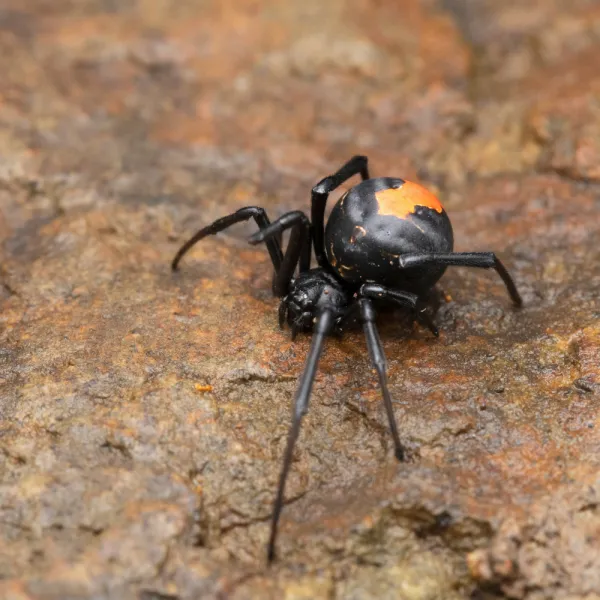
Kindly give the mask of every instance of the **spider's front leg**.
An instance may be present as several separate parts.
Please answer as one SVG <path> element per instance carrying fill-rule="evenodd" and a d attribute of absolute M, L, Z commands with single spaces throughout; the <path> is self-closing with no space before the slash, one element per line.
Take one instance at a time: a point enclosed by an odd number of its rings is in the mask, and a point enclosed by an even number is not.
<path fill-rule="evenodd" d="M 383 299 L 403 307 L 411 308 L 416 320 L 423 326 L 429 329 L 434 336 L 438 337 L 439 333 L 438 329 L 430 317 L 427 313 L 418 296 L 411 293 L 398 290 L 394 290 L 378 284 L 363 284 L 358 293 L 359 298 Z"/>
<path fill-rule="evenodd" d="M 334 311 L 325 309 L 316 318 L 312 341 L 303 372 L 300 377 L 295 397 L 291 424 L 288 435 L 287 443 L 272 516 L 270 536 L 267 551 L 267 558 L 270 565 L 275 558 L 276 543 L 279 520 L 283 506 L 285 486 L 293 458 L 294 448 L 299 435 L 302 419 L 307 411 L 312 388 L 315 377 L 319 359 L 323 349 L 326 336 L 331 332 L 335 320 Z"/>
<path fill-rule="evenodd" d="M 381 341 L 375 323 L 376 313 L 373 307 L 372 302 L 369 298 L 363 297 L 358 300 L 360 309 L 360 313 L 369 353 L 373 366 L 377 372 L 383 397 L 384 403 L 393 440 L 395 449 L 395 455 L 398 461 L 403 461 L 405 456 L 404 449 L 401 443 L 393 410 L 391 396 L 388 388 L 387 371 L 387 365 Z"/>
<path fill-rule="evenodd" d="M 378 284 L 363 284 L 358 293 L 358 304 L 370 358 L 374 368 L 377 372 L 390 428 L 395 448 L 395 456 L 399 461 L 403 461 L 405 454 L 400 439 L 393 410 L 391 395 L 388 388 L 387 371 L 387 365 L 381 341 L 376 326 L 376 312 L 373 306 L 372 300 L 385 300 L 411 309 L 417 320 L 437 337 L 439 333 L 437 328 L 420 303 L 417 295 L 399 290 L 394 290 Z"/>

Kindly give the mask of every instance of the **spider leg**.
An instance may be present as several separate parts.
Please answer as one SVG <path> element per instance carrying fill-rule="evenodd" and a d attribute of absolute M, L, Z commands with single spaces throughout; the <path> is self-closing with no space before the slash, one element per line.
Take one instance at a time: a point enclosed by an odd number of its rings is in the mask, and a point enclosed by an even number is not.
<path fill-rule="evenodd" d="M 292 461 L 294 448 L 299 434 L 302 420 L 307 411 L 311 392 L 319 360 L 323 349 L 325 338 L 330 332 L 335 321 L 333 311 L 325 310 L 319 314 L 314 327 L 314 331 L 310 349 L 306 361 L 303 373 L 300 378 L 295 397 L 292 421 L 289 433 L 272 516 L 270 536 L 268 546 L 268 561 L 270 565 L 275 558 L 275 549 L 279 519 L 283 506 L 285 485 Z"/>
<path fill-rule="evenodd" d="M 173 271 L 177 270 L 180 260 L 197 242 L 210 235 L 214 235 L 235 224 L 253 218 L 262 231 L 271 224 L 264 209 L 256 206 L 248 206 L 240 209 L 234 213 L 221 218 L 200 230 L 181 247 L 172 261 L 171 266 Z M 267 241 L 267 247 L 276 273 L 280 270 L 283 259 L 283 255 L 279 238 L 275 237 Z"/>
<path fill-rule="evenodd" d="M 368 167 L 368 160 L 366 156 L 357 155 L 352 158 L 346 163 L 335 173 L 323 179 L 313 187 L 311 197 L 311 214 L 314 246 L 316 258 L 319 266 L 331 273 L 331 267 L 326 257 L 324 245 L 324 228 L 325 208 L 329 194 L 347 180 L 355 175 L 360 174 L 363 181 L 370 178 Z"/>
<path fill-rule="evenodd" d="M 433 265 L 458 266 L 481 268 L 487 269 L 494 268 L 503 281 L 510 296 L 515 306 L 520 307 L 523 303 L 522 299 L 512 278 L 501 261 L 496 256 L 494 252 L 465 252 L 461 253 L 438 253 L 406 255 L 400 255 L 400 268 L 409 268 Z"/>
<path fill-rule="evenodd" d="M 412 309 L 416 319 L 423 326 L 428 328 L 436 338 L 440 335 L 438 329 L 424 308 L 419 305 L 419 299 L 417 295 L 411 293 L 398 290 L 393 290 L 377 284 L 363 284 L 359 291 L 359 297 L 365 297 L 375 299 L 384 299 L 404 307 Z"/>
<path fill-rule="evenodd" d="M 278 320 L 280 329 L 283 329 L 288 312 L 287 298 L 284 297 L 281 301 L 279 305 L 278 312 Z"/>
<path fill-rule="evenodd" d="M 404 461 L 404 450 L 399 437 L 390 394 L 388 387 L 386 368 L 386 361 L 380 338 L 375 324 L 376 314 L 370 299 L 366 298 L 359 298 L 359 303 L 361 314 L 361 318 L 371 361 L 378 374 L 379 381 L 382 391 L 384 403 L 395 448 L 395 456 L 400 461 Z"/>
<path fill-rule="evenodd" d="M 304 311 L 301 315 L 297 320 L 292 322 L 290 326 L 291 330 L 291 341 L 294 341 L 296 339 L 298 332 L 304 330 L 306 326 L 306 322 L 311 320 L 312 316 L 312 312 Z"/>
<path fill-rule="evenodd" d="M 277 271 L 273 281 L 273 291 L 274 295 L 281 297 L 286 295 L 295 270 L 299 262 L 300 273 L 310 269 L 310 222 L 305 214 L 301 211 L 292 211 L 283 215 L 263 229 L 253 235 L 249 239 L 249 243 L 254 245 L 263 242 L 267 243 L 278 238 L 286 229 L 291 229 L 289 242 L 279 270 Z"/>

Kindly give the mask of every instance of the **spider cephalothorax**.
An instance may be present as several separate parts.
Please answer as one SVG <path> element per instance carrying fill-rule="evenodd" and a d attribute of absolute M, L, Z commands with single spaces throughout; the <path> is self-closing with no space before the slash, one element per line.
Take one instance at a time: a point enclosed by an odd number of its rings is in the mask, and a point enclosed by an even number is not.
<path fill-rule="evenodd" d="M 295 338 L 297 331 L 311 331 L 314 319 L 321 309 L 330 309 L 334 314 L 334 319 L 337 325 L 347 312 L 351 299 L 341 283 L 332 275 L 320 268 L 316 268 L 299 274 L 290 283 L 288 294 L 282 299 L 279 309 L 279 322 L 282 327 L 286 320 L 292 331 L 292 338 Z"/>
<path fill-rule="evenodd" d="M 376 327 L 374 302 L 383 301 L 409 308 L 419 322 L 427 327 L 437 336 L 437 329 L 423 308 L 423 301 L 449 265 L 494 269 L 502 279 L 515 305 L 520 306 L 522 301 L 514 282 L 502 264 L 492 252 L 453 253 L 453 233 L 449 218 L 438 199 L 420 185 L 395 178 L 370 178 L 366 156 L 355 156 L 332 175 L 320 181 L 312 190 L 311 213 L 312 223 L 302 211 L 288 212 L 271 224 L 263 208 L 254 206 L 242 208 L 202 229 L 183 245 L 172 262 L 172 269 L 176 269 L 181 258 L 194 244 L 208 235 L 215 234 L 238 222 L 254 218 L 260 230 L 248 240 L 253 244 L 265 242 L 274 268 L 273 293 L 282 299 L 279 309 L 280 327 L 287 321 L 294 337 L 299 330 L 313 330 L 313 340 L 296 393 L 292 420 L 273 512 L 268 552 L 269 563 L 274 559 L 278 521 L 283 504 L 285 485 L 302 418 L 306 412 L 319 358 L 327 335 L 340 330 L 351 311 L 358 310 L 372 363 L 377 372 L 397 458 L 403 461 L 404 453 L 397 429 L 387 382 L 385 358 Z M 341 197 L 333 208 L 325 230 L 325 207 L 329 194 L 351 177 L 359 174 L 363 180 Z M 290 228 L 289 241 L 284 255 L 280 242 L 282 232 Z M 311 246 L 319 266 L 311 270 Z"/>

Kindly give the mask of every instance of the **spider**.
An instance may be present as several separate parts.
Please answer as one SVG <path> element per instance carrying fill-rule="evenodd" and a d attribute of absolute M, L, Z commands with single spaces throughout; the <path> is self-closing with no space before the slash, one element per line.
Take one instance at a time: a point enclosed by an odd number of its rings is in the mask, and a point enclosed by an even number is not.
<path fill-rule="evenodd" d="M 342 331 L 350 316 L 359 312 L 371 361 L 377 373 L 397 459 L 404 461 L 404 451 L 398 432 L 387 382 L 386 361 L 376 325 L 375 303 L 385 302 L 409 308 L 416 319 L 437 337 L 438 330 L 423 308 L 423 301 L 449 265 L 494 269 L 502 279 L 514 304 L 521 307 L 522 299 L 509 273 L 493 252 L 453 252 L 453 232 L 449 218 L 437 197 L 419 185 L 397 178 L 370 178 L 367 156 L 354 156 L 335 173 L 323 179 L 312 189 L 311 220 L 301 211 L 287 212 L 272 223 L 263 208 L 255 206 L 244 207 L 200 230 L 180 248 L 172 262 L 172 269 L 176 270 L 183 255 L 195 244 L 207 236 L 216 234 L 236 223 L 254 218 L 260 230 L 249 238 L 249 244 L 265 243 L 274 269 L 272 289 L 274 295 L 281 298 L 278 314 L 280 328 L 287 321 L 294 339 L 298 331 L 313 331 L 313 338 L 295 396 L 292 419 L 273 509 L 267 555 L 269 565 L 274 561 L 279 520 L 283 505 L 285 486 L 302 420 L 307 411 L 312 387 L 325 338 L 329 334 Z M 325 208 L 329 194 L 352 177 L 360 174 L 362 181 L 348 191 L 336 202 L 325 227 Z M 290 232 L 287 248 L 282 252 L 282 233 L 289 228 Z M 311 241 L 318 266 L 311 269 Z"/>

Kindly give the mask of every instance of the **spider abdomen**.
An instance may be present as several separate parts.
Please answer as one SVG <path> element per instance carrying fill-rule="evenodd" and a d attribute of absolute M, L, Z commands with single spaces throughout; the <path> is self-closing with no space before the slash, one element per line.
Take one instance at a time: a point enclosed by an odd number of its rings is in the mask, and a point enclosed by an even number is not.
<path fill-rule="evenodd" d="M 349 190 L 335 205 L 328 220 L 325 233 L 325 247 L 329 263 L 340 278 L 348 283 L 356 285 L 372 282 L 417 293 L 428 291 L 444 273 L 445 267 L 441 266 L 425 269 L 403 269 L 400 262 L 403 255 L 429 253 L 445 253 L 453 251 L 453 232 L 448 216 L 437 198 L 420 185 L 395 178 L 373 178 L 362 182 Z"/>

